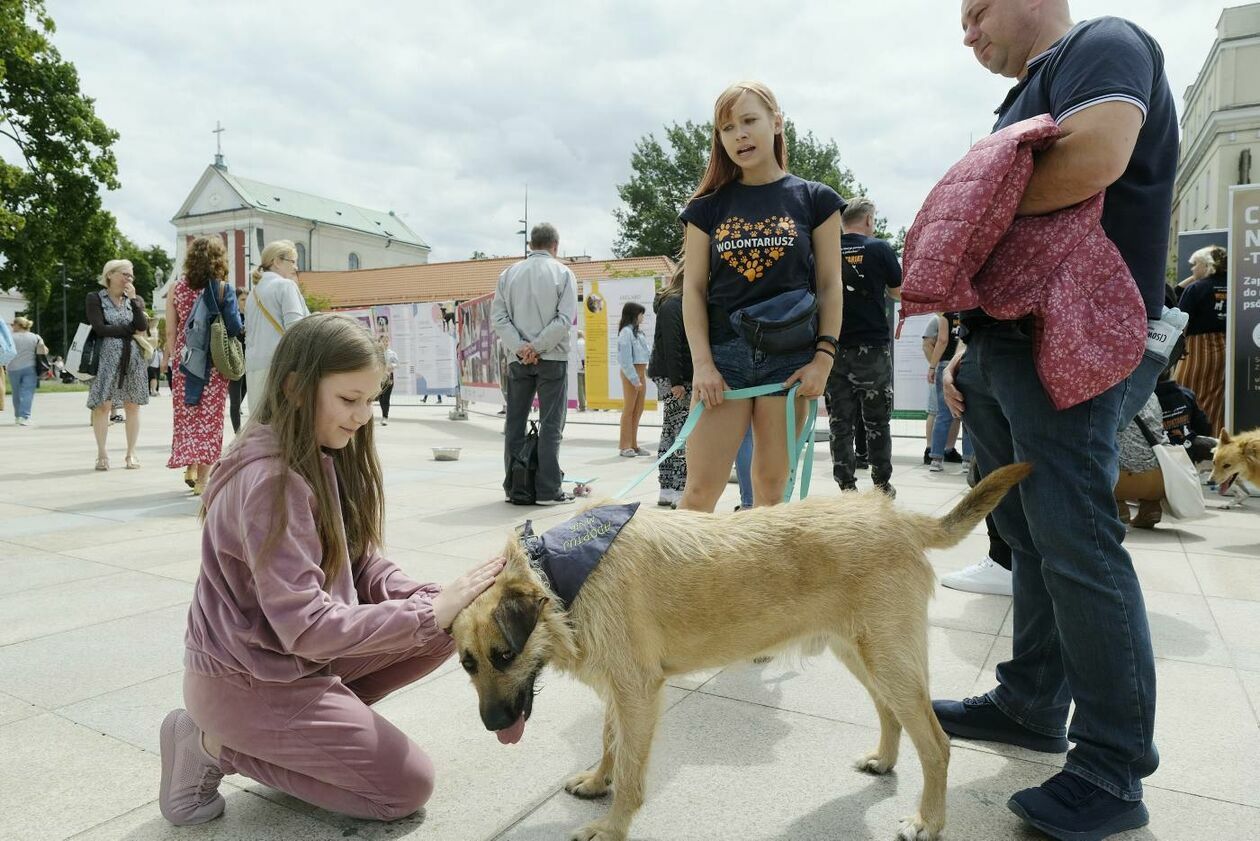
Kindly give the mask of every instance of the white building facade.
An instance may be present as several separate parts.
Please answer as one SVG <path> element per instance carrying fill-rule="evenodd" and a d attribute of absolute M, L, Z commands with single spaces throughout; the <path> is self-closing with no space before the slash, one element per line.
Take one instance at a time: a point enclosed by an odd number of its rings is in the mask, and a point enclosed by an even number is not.
<path fill-rule="evenodd" d="M 221 236 L 228 250 L 229 282 L 238 287 L 249 287 L 251 271 L 257 266 L 262 250 L 271 241 L 285 239 L 293 241 L 297 247 L 300 271 L 340 271 L 427 263 L 431 248 L 392 211 L 378 211 L 235 176 L 222 164 L 209 165 L 171 222 L 177 227 L 173 276 L 161 289 L 155 290 L 153 305 L 156 312 L 164 311 L 166 291 L 171 281 L 180 277 L 188 244 L 197 236 Z"/>
<path fill-rule="evenodd" d="M 1222 229 L 1228 226 L 1229 188 L 1233 185 L 1260 182 L 1260 2 L 1223 9 L 1217 24 L 1217 37 L 1195 82 L 1186 90 L 1181 125 L 1181 149 L 1173 203 L 1172 244 L 1175 249 L 1177 232 Z"/>

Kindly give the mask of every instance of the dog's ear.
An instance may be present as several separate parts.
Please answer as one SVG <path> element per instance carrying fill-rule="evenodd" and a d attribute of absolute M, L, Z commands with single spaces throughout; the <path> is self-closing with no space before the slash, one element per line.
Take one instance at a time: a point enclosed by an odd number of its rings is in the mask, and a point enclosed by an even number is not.
<path fill-rule="evenodd" d="M 1219 442 L 1222 444 L 1226 444 L 1230 443 L 1231 439 L 1230 435 L 1226 429 L 1222 428 L 1218 436 Z"/>
<path fill-rule="evenodd" d="M 515 654 L 520 654 L 537 624 L 544 600 L 535 595 L 514 591 L 507 591 L 491 614 L 508 645 Z"/>

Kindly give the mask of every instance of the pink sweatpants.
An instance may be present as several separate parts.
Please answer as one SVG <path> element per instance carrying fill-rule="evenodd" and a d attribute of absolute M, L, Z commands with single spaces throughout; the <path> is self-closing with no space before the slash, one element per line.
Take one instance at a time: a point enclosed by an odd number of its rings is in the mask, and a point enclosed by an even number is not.
<path fill-rule="evenodd" d="M 238 674 L 215 677 L 185 672 L 184 700 L 190 716 L 206 732 L 223 743 L 219 764 L 225 774 L 239 773 L 325 809 L 364 819 L 393 820 L 415 812 L 428 800 L 434 788 L 434 769 L 430 758 L 400 730 L 368 707 L 391 692 L 412 683 L 434 670 L 451 654 L 450 646 L 419 657 L 414 652 L 337 660 L 330 664 L 331 674 L 308 677 L 291 683 L 271 683 Z"/>

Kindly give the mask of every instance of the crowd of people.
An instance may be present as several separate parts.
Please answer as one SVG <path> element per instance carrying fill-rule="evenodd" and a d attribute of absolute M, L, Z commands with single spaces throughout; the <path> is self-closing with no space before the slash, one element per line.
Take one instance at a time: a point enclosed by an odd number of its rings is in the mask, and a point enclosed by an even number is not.
<path fill-rule="evenodd" d="M 1163 482 L 1151 441 L 1179 443 L 1202 456 L 1221 422 L 1226 252 L 1216 246 L 1197 253 L 1178 299 L 1163 280 L 1178 130 L 1159 45 L 1138 26 L 1116 17 L 1073 23 L 1066 1 L 964 0 L 964 42 L 985 69 L 1018 82 L 999 108 L 995 131 L 1048 112 L 1072 138 L 1039 153 L 1020 214 L 1051 215 L 1109 189 L 1101 225 L 1136 281 L 1150 329 L 1142 361 L 1120 382 L 1069 408 L 1055 407 L 1038 377 L 1033 319 L 997 320 L 980 309 L 935 313 L 922 337 L 930 395 L 924 460 L 931 474 L 957 462 L 973 481 L 1008 463 L 1031 460 L 1036 469 L 988 518 L 990 551 L 980 565 L 944 579 L 947 586 L 1010 594 L 1014 599 L 1012 656 L 997 667 L 994 689 L 969 699 L 932 701 L 938 724 L 950 735 L 1066 755 L 1062 769 L 1010 798 L 1011 811 L 1052 837 L 1100 839 L 1148 822 L 1141 781 L 1156 770 L 1154 659 L 1141 589 L 1124 545 L 1125 523 L 1147 528 L 1159 521 Z M 374 443 L 373 404 L 379 397 L 385 424 L 396 354 L 351 319 L 331 314 L 309 315 L 295 282 L 297 249 L 283 240 L 265 248 L 248 301 L 228 284 L 223 242 L 212 236 L 192 241 L 182 276 L 168 296 L 162 364 L 174 368 L 175 419 L 169 463 L 201 497 L 206 539 L 186 639 L 185 709 L 171 711 L 161 727 L 161 813 L 178 825 L 206 822 L 224 812 L 218 785 L 224 774 L 241 773 L 326 809 L 386 821 L 423 806 L 433 789 L 434 769 L 424 752 L 369 707 L 379 699 L 429 673 L 454 652 L 448 630 L 456 615 L 495 580 L 501 558 L 477 565 L 446 588 L 414 581 L 382 556 L 383 483 Z M 790 173 L 780 104 L 766 85 L 743 81 L 716 98 L 708 168 L 679 215 L 684 244 L 680 268 L 656 297 L 652 340 L 643 329 L 645 307 L 625 304 L 616 337 L 623 409 L 617 455 L 650 456 L 638 433 L 649 378 L 665 404 L 658 455 L 670 451 L 695 403 L 705 407 L 687 444 L 659 465 L 661 504 L 712 513 L 734 468 L 742 477 L 741 507 L 779 504 L 789 483 L 787 400 L 803 419 L 808 400 L 827 400 L 834 477 L 841 492 L 856 491 L 858 470 L 869 469 L 875 489 L 892 498 L 892 364 L 888 301 L 902 295 L 903 269 L 889 244 L 875 237 L 876 205 Z M 566 414 L 569 343 L 578 305 L 576 278 L 556 256 L 560 235 L 546 222 L 530 231 L 530 254 L 499 277 L 490 318 L 507 357 L 503 490 L 515 502 L 525 467 L 534 505 L 567 504 L 559 452 Z M 100 356 L 88 399 L 98 447 L 97 470 L 107 470 L 109 416 L 120 403 L 126 415 L 126 468 L 135 469 L 139 413 L 157 387 L 140 340 L 150 329 L 129 262 L 110 261 L 85 305 Z M 228 338 L 243 338 L 250 420 L 223 455 L 223 411 L 232 387 L 207 346 L 201 311 L 216 313 Z M 44 344 L 20 318 L 5 339 L 19 425 L 30 420 L 35 360 Z M 540 418 L 536 436 L 525 428 L 536 401 Z"/>

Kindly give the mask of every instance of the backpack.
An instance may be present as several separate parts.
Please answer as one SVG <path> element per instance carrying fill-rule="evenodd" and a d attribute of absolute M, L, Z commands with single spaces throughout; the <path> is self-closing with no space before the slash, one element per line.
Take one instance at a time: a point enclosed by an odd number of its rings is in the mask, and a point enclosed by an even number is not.
<path fill-rule="evenodd" d="M 513 455 L 509 470 L 509 486 L 507 494 L 508 501 L 517 505 L 533 505 L 536 501 L 535 481 L 538 468 L 538 423 L 530 420 L 530 427 L 520 449 Z"/>

